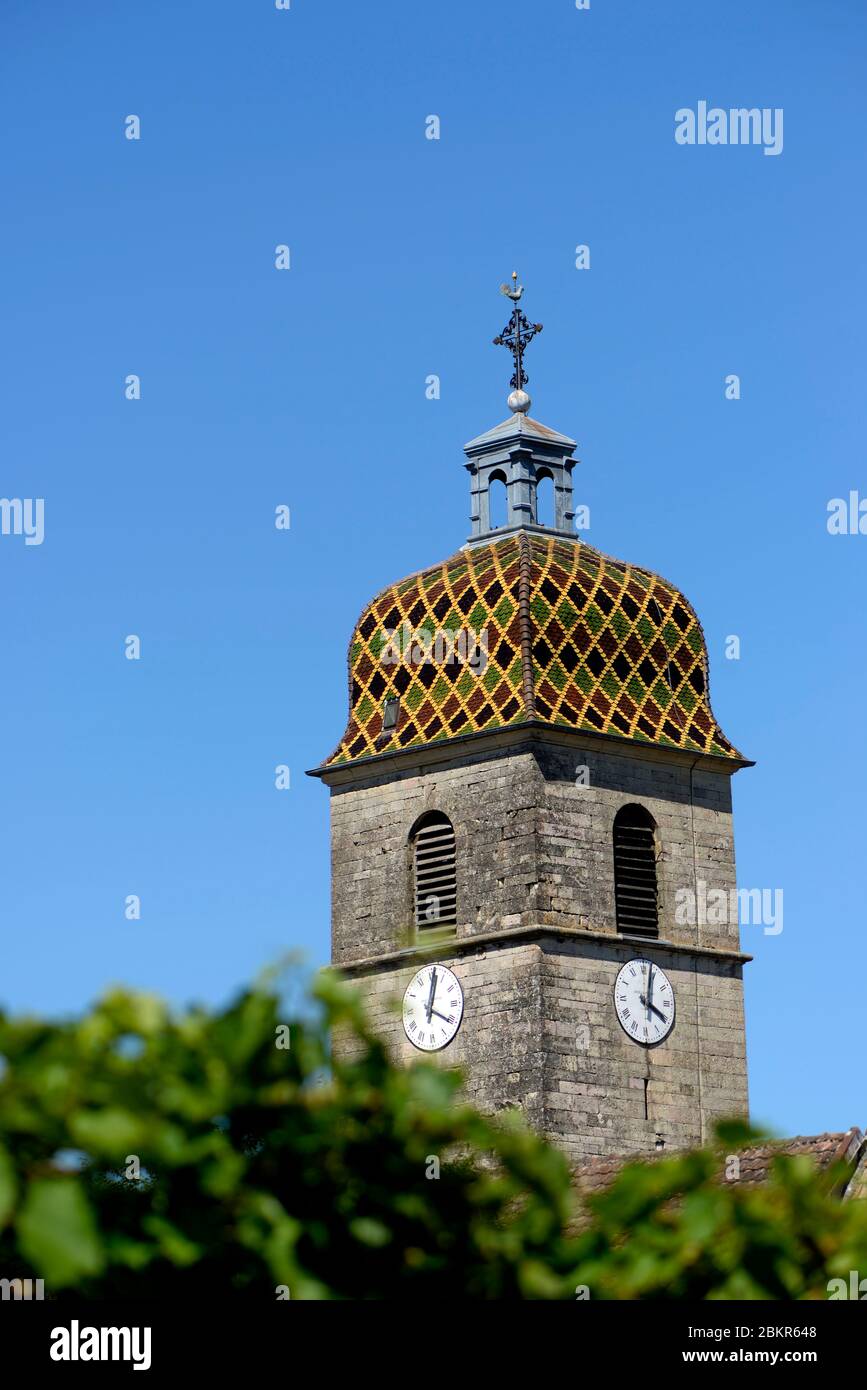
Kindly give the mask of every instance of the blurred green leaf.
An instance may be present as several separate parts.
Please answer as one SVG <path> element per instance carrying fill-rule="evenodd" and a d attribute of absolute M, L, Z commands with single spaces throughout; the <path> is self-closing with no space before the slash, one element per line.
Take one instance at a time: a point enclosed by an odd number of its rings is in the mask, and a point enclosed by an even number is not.
<path fill-rule="evenodd" d="M 144 1121 L 127 1110 L 115 1107 L 107 1107 L 100 1110 L 79 1110 L 72 1114 L 69 1121 L 70 1136 L 75 1143 L 92 1155 L 111 1159 L 118 1163 L 129 1153 L 138 1150 L 145 1136 L 146 1130 Z"/>
<path fill-rule="evenodd" d="M 0 1145 L 0 1228 L 4 1225 L 14 1208 L 17 1186 L 16 1178 L 12 1160 L 4 1146 Z"/>
<path fill-rule="evenodd" d="M 371 1030 L 356 992 L 329 971 L 314 981 L 313 998 L 290 1015 L 274 976 L 217 1012 L 196 1008 L 177 1014 L 155 997 L 116 989 L 79 1020 L 57 1023 L 0 1017 L 0 1222 L 0 1265 L 44 1278 L 55 1297 L 181 1298 L 227 1293 L 269 1299 L 287 1287 L 293 1299 L 468 1298 L 570 1299 L 585 1284 L 592 1299 L 786 1299 L 827 1297 L 827 1280 L 867 1266 L 867 1202 L 841 1202 L 833 1190 L 842 1173 L 817 1174 L 808 1161 L 779 1157 L 767 1182 L 750 1186 L 726 1181 L 727 1157 L 764 1139 L 739 1122 L 721 1125 L 709 1149 L 626 1164 L 607 1190 L 579 1204 L 565 1156 L 530 1131 L 517 1108 L 491 1119 L 465 1102 L 459 1076 L 427 1058 L 397 1068 Z M 60 1172 L 58 1154 L 82 1149 L 90 1160 L 76 1177 Z M 291 1048 L 274 1046 L 276 1025 L 290 1024 Z"/>
<path fill-rule="evenodd" d="M 104 1255 L 93 1214 L 79 1180 L 74 1178 L 35 1179 L 30 1185 L 17 1223 L 21 1252 L 50 1288 L 60 1288 L 74 1283 L 83 1276 L 97 1274 L 103 1267 Z"/>

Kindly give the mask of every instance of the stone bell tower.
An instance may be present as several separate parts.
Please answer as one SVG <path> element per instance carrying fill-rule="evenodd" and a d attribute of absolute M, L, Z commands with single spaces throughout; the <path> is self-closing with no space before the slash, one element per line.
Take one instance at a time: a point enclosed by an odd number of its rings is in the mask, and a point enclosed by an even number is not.
<path fill-rule="evenodd" d="M 572 491 L 574 441 L 530 418 L 522 353 L 541 326 L 527 323 L 513 276 L 511 320 L 499 339 L 515 356 L 509 419 L 466 445 L 473 534 L 456 555 L 386 588 L 365 606 L 350 642 L 349 726 L 335 751 L 314 773 L 330 787 L 332 822 L 332 962 L 363 988 L 374 1020 L 399 1058 L 428 1054 L 464 1070 L 469 1097 L 487 1111 L 514 1106 L 572 1157 L 698 1145 L 717 1117 L 747 1113 L 741 949 L 737 919 L 709 924 L 696 907 L 714 891 L 735 889 L 730 777 L 748 763 L 720 731 L 709 701 L 706 645 L 697 616 L 681 592 L 654 572 L 603 555 L 574 534 Z M 507 488 L 506 525 L 492 529 L 488 498 L 494 484 Z M 538 487 L 545 477 L 554 483 L 553 525 L 539 522 Z M 387 1005 L 403 998 L 402 1015 Z"/>

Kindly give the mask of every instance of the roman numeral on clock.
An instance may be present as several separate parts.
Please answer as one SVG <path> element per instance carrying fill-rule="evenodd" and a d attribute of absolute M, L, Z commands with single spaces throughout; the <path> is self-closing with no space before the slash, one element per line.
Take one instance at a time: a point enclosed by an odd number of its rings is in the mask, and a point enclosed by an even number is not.
<path fill-rule="evenodd" d="M 464 1000 L 460 981 L 445 964 L 437 963 L 421 969 L 409 982 L 404 995 L 402 1020 L 405 1035 L 414 1046 L 425 1051 L 434 1051 L 447 1047 L 461 1026 Z"/>

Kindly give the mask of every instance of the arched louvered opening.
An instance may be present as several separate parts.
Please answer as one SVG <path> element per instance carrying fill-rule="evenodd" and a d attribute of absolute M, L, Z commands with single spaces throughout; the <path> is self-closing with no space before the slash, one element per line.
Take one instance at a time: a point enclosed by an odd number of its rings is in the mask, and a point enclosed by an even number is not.
<path fill-rule="evenodd" d="M 633 804 L 621 807 L 614 819 L 614 864 L 617 931 L 646 936 L 658 936 L 659 920 L 655 823 L 649 812 L 640 805 Z"/>
<path fill-rule="evenodd" d="M 415 925 L 419 932 L 456 926 L 456 854 L 454 829 L 447 816 L 438 812 L 431 812 L 416 825 L 411 838 L 413 855 Z"/>
<path fill-rule="evenodd" d="M 508 500 L 507 481 L 504 473 L 498 471 L 490 474 L 488 491 L 489 501 L 489 524 L 491 530 L 507 526 L 508 518 Z"/>
<path fill-rule="evenodd" d="M 553 475 L 546 470 L 542 470 L 537 473 L 536 496 L 536 520 L 539 525 L 554 528 L 555 524 L 555 492 Z"/>

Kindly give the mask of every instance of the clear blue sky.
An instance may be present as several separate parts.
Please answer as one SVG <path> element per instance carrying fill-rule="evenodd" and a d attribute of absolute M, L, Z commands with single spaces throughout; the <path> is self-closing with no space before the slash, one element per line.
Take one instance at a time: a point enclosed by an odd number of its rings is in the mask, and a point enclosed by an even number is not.
<path fill-rule="evenodd" d="M 864 80 L 867 20 L 862 0 L 653 4 L 442 0 L 434 5 L 297 0 L 283 13 L 269 0 L 46 1 L 4 0 L 2 15 L 2 496 L 45 498 L 45 543 L 0 536 L 2 671 L 1 1000 L 15 1009 L 74 1012 L 117 979 L 186 999 L 220 1000 L 290 946 L 328 958 L 328 793 L 302 774 L 329 753 L 345 726 L 347 641 L 360 607 L 379 587 L 457 550 L 469 530 L 462 443 L 503 419 L 509 360 L 491 341 L 507 318 L 497 287 L 516 267 L 544 332 L 527 355 L 536 417 L 579 439 L 578 499 L 591 506 L 591 542 L 676 581 L 696 605 L 710 641 L 712 698 L 725 732 L 759 764 L 734 779 L 739 882 L 785 890 L 784 934 L 744 930 L 753 1112 L 786 1133 L 864 1125 L 864 733 L 866 536 L 828 536 L 827 500 L 867 486 L 865 460 Z M 675 144 L 674 112 L 698 104 L 784 108 L 784 152 Z M 274 790 L 273 768 L 291 765 L 292 791 Z M 141 895 L 142 922 L 125 921 L 124 898 Z M 278 503 L 293 509 L 288 535 L 272 526 Z M 127 374 L 141 375 L 142 400 L 123 399 Z M 591 270 L 574 269 L 575 244 L 591 245 Z M 291 246 L 292 270 L 274 269 L 276 244 Z M 724 400 L 726 374 L 741 376 L 742 399 Z M 742 638 L 741 661 L 723 659 L 727 634 Z M 124 659 L 124 637 L 141 636 L 142 660 Z M 141 141 L 123 138 L 128 114 L 141 117 Z M 425 377 L 441 376 L 441 400 L 425 400 Z M 423 138 L 427 115 L 440 115 L 441 140 Z"/>

